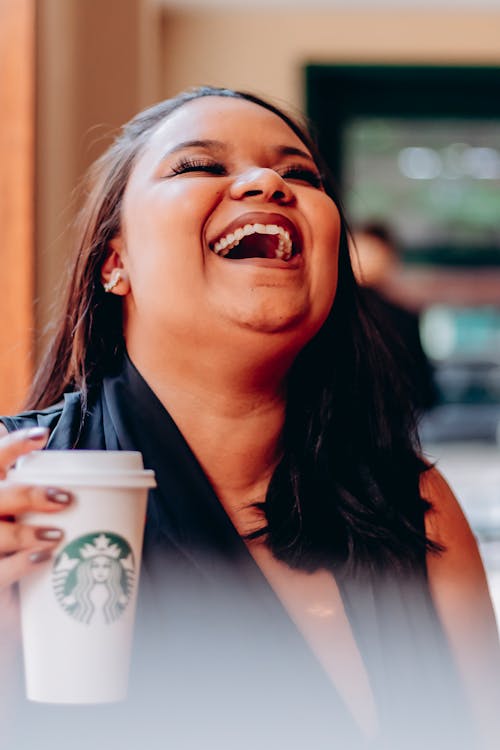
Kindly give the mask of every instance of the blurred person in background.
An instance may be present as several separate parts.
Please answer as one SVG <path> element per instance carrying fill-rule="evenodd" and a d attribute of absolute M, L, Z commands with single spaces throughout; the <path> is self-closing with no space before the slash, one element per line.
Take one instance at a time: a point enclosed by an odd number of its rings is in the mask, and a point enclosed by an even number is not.
<path fill-rule="evenodd" d="M 412 411 L 384 333 L 367 313 L 351 269 L 346 226 L 323 162 L 305 129 L 276 107 L 250 94 L 208 87 L 186 92 L 136 115 L 91 171 L 77 228 L 76 247 L 57 330 L 30 392 L 27 413 L 3 418 L 0 463 L 2 473 L 20 456 L 34 449 L 125 449 L 142 451 L 145 467 L 155 470 L 158 485 L 149 498 L 140 586 L 136 645 L 128 700 L 123 706 L 87 708 L 29 706 L 21 700 L 10 713 L 11 748 L 86 748 L 96 746 L 181 750 L 332 749 L 416 750 L 434 745 L 451 750 L 480 749 L 498 719 L 500 656 L 494 616 L 477 545 L 453 495 L 439 473 L 421 458 Z M 0 485 L 0 579 L 5 588 L 49 562 L 57 546 L 57 514 L 73 500 L 64 488 L 16 488 Z M 24 524 L 21 515 L 31 508 L 47 512 L 48 530 Z M 13 600 L 2 608 L 3 621 L 16 610 Z"/>
<path fill-rule="evenodd" d="M 415 409 L 419 412 L 425 411 L 436 405 L 438 400 L 438 392 L 435 384 L 433 368 L 423 349 L 420 335 L 418 314 L 394 299 L 390 292 L 390 282 L 399 269 L 400 261 L 400 253 L 394 235 L 385 224 L 373 221 L 365 223 L 354 229 L 350 245 L 351 262 L 356 279 L 363 288 L 363 293 L 374 313 L 386 329 L 389 336 L 394 338 L 395 353 L 402 375 L 407 381 Z"/>

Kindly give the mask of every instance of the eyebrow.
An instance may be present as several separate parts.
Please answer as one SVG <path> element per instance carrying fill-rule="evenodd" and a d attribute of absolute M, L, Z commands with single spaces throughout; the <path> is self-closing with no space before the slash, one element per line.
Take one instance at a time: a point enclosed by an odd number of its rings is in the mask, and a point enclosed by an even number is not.
<path fill-rule="evenodd" d="M 200 148 L 208 150 L 212 150 L 221 152 L 227 149 L 227 144 L 218 140 L 210 139 L 194 139 L 180 142 L 166 152 L 163 157 L 163 159 L 174 153 L 191 148 Z M 297 156 L 308 160 L 314 162 L 313 157 L 305 151 L 296 147 L 280 145 L 271 148 L 279 156 Z"/>
<path fill-rule="evenodd" d="M 295 147 L 285 146 L 279 146 L 275 148 L 275 149 L 278 154 L 282 156 L 298 156 L 306 159 L 314 163 L 313 157 L 307 152 L 301 149 Z"/>

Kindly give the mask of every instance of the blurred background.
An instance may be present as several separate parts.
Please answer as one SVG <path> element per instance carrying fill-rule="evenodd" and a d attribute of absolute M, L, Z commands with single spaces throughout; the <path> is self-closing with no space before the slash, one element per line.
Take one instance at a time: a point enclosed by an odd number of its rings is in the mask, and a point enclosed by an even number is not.
<path fill-rule="evenodd" d="M 119 126 L 141 108 L 186 87 L 205 83 L 251 90 L 295 111 L 306 111 L 315 124 L 322 149 L 334 173 L 353 229 L 375 223 L 390 232 L 396 259 L 376 288 L 387 303 L 412 315 L 433 382 L 433 397 L 427 402 L 420 429 L 425 451 L 450 480 L 478 537 L 496 604 L 500 610 L 500 0 L 253 0 L 251 6 L 240 0 L 0 0 L 0 359 L 0 414 L 18 410 L 50 327 L 52 309 L 70 245 L 70 227 L 75 208 L 74 190 L 85 169 L 104 149 Z"/>

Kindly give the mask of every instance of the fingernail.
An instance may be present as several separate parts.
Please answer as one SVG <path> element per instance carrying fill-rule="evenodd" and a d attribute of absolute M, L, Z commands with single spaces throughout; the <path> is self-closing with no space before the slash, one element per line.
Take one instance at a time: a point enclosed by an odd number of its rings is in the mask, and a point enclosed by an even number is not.
<path fill-rule="evenodd" d="M 68 504 L 72 500 L 72 496 L 69 492 L 56 488 L 49 488 L 45 490 L 46 497 L 49 501 L 61 504 Z"/>
<path fill-rule="evenodd" d="M 29 556 L 29 561 L 35 564 L 49 560 L 51 556 L 51 552 L 48 550 L 41 550 L 31 553 Z"/>
<path fill-rule="evenodd" d="M 35 530 L 35 537 L 40 540 L 47 541 L 55 541 L 61 539 L 64 533 L 59 529 L 55 528 L 40 528 Z"/>
<path fill-rule="evenodd" d="M 39 441 L 43 438 L 46 438 L 48 434 L 48 429 L 44 427 L 34 427 L 29 430 L 27 434 L 27 439 L 34 441 Z"/>

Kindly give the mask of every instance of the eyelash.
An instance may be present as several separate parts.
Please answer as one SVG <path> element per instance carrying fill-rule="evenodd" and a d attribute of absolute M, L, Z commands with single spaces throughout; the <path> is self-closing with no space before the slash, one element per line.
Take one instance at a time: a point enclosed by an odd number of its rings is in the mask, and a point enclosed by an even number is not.
<path fill-rule="evenodd" d="M 172 167 L 172 174 L 177 175 L 197 171 L 208 172 L 213 174 L 222 175 L 226 173 L 226 169 L 222 164 L 215 162 L 202 159 L 184 159 Z"/>
<path fill-rule="evenodd" d="M 172 167 L 172 175 L 176 175 L 185 174 L 191 172 L 205 172 L 217 175 L 225 175 L 227 171 L 223 164 L 203 159 L 184 159 Z M 322 179 L 319 173 L 302 165 L 290 165 L 279 173 L 283 179 L 292 179 L 306 182 L 313 187 L 318 188 L 322 187 Z"/>
<path fill-rule="evenodd" d="M 300 181 L 304 181 L 316 188 L 320 188 L 323 184 L 321 176 L 319 173 L 302 165 L 290 165 L 283 170 L 280 174 L 283 179 L 292 179 Z"/>

